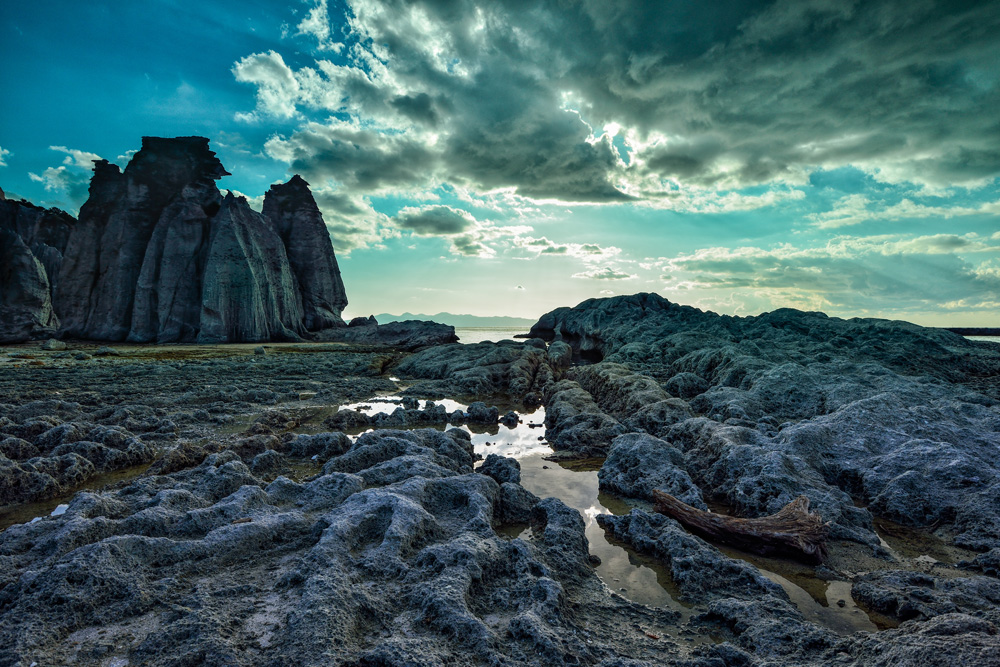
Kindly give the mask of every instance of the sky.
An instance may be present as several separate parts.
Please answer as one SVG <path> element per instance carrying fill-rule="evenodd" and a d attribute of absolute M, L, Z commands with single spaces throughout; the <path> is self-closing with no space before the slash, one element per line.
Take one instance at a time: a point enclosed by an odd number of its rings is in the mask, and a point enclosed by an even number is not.
<path fill-rule="evenodd" d="M 714 2 L 571 0 L 291 0 L 177 0 L 0 2 L 0 186 L 10 196 L 75 212 L 86 198 L 92 160 L 101 157 L 124 166 L 144 136 L 207 135 L 230 175 L 218 185 L 244 195 L 257 209 L 269 185 L 299 173 L 310 183 L 331 233 L 350 302 L 346 315 L 407 311 L 531 317 L 593 297 L 653 291 L 675 302 L 742 316 L 789 306 L 845 317 L 885 317 L 934 326 L 1000 326 L 1000 13 L 995 2 L 849 1 Z"/>

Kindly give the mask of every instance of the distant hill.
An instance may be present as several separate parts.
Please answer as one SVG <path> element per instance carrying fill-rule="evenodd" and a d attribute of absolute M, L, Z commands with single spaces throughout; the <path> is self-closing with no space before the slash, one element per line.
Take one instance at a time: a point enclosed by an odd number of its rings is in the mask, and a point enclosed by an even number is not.
<path fill-rule="evenodd" d="M 1000 336 L 1000 328 L 994 327 L 955 327 L 953 328 L 947 328 L 948 331 L 965 336 Z"/>
<path fill-rule="evenodd" d="M 526 332 L 537 320 L 531 319 L 503 316 L 478 316 L 463 314 L 455 314 L 442 312 L 434 315 L 405 313 L 400 315 L 380 314 L 375 315 L 377 322 L 382 323 L 409 320 L 428 320 L 457 327 L 508 327 L 512 328 L 523 327 Z"/>

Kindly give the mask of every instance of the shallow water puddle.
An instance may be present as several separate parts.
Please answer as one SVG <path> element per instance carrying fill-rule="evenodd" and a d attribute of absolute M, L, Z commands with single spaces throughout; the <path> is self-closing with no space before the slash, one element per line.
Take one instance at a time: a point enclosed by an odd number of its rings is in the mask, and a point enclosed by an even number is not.
<path fill-rule="evenodd" d="M 846 635 L 861 631 L 873 632 L 880 629 L 865 610 L 858 606 L 852 598 L 850 581 L 825 580 L 816 576 L 810 568 L 790 562 L 755 556 L 723 546 L 714 545 L 731 558 L 743 560 L 755 566 L 764 577 L 781 586 L 791 601 L 807 620 L 842 635 Z"/>
<path fill-rule="evenodd" d="M 532 413 L 519 415 L 522 422 L 512 428 L 502 425 L 491 427 L 487 433 L 477 433 L 475 428 L 461 427 L 470 433 L 475 452 L 484 458 L 490 454 L 516 458 L 521 465 L 521 485 L 539 497 L 555 497 L 580 512 L 585 524 L 590 553 L 599 557 L 602 563 L 596 567 L 597 574 L 611 590 L 637 603 L 676 610 L 682 614 L 682 622 L 691 616 L 691 610 L 677 602 L 669 590 L 672 586 L 669 573 L 663 566 L 621 545 L 609 542 L 604 531 L 596 522 L 597 515 L 609 513 L 622 514 L 631 510 L 623 501 L 599 491 L 596 460 L 585 466 L 576 461 L 565 466 L 544 459 L 554 452 L 544 440 L 544 407 Z M 530 530 L 523 526 L 514 526 L 503 532 L 512 537 L 529 536 Z"/>
<path fill-rule="evenodd" d="M 629 512 L 631 507 L 619 498 L 599 491 L 598 471 L 603 460 L 569 461 L 562 464 L 544 459 L 553 451 L 544 440 L 544 408 L 539 408 L 535 413 L 520 415 L 522 422 L 512 429 L 502 425 L 492 433 L 478 433 L 466 426 L 461 427 L 470 432 L 475 451 L 483 457 L 493 453 L 518 459 L 521 466 L 521 485 L 539 497 L 554 496 L 580 512 L 585 522 L 590 551 L 602 560 L 596 572 L 610 589 L 635 602 L 655 607 L 667 608 L 681 613 L 681 625 L 693 615 L 694 610 L 678 602 L 679 596 L 668 569 L 655 559 L 638 553 L 616 540 L 610 540 L 595 520 L 598 515 L 606 513 L 621 515 Z M 841 634 L 880 629 L 867 613 L 854 602 L 850 592 L 851 581 L 827 581 L 817 577 L 813 568 L 789 561 L 760 557 L 716 544 L 729 557 L 746 561 L 758 569 L 764 576 L 780 585 L 806 619 Z M 512 526 L 503 532 L 511 537 L 530 536 L 530 530 L 523 526 Z"/>
<path fill-rule="evenodd" d="M 340 405 L 339 409 L 355 410 L 371 416 L 381 413 L 391 414 L 396 409 L 402 406 L 403 397 L 394 394 L 380 396 L 364 401 Z M 430 404 L 443 406 L 449 413 L 458 410 L 466 410 L 468 405 L 449 399 L 426 400 L 420 399 L 418 403 L 418 409 L 423 410 Z"/>
<path fill-rule="evenodd" d="M 0 532 L 13 525 L 36 522 L 50 516 L 61 516 L 68 508 L 68 504 L 76 494 L 82 491 L 96 491 L 111 485 L 129 481 L 137 477 L 146 471 L 150 464 L 145 464 L 134 467 L 93 476 L 83 484 L 67 492 L 47 500 L 13 506 L 0 507 Z"/>
<path fill-rule="evenodd" d="M 934 534 L 930 530 L 905 526 L 880 517 L 874 517 L 873 525 L 883 547 L 899 561 L 911 560 L 929 566 L 936 564 L 953 565 L 961 560 L 971 559 L 977 556 L 976 552 L 951 545 Z"/>

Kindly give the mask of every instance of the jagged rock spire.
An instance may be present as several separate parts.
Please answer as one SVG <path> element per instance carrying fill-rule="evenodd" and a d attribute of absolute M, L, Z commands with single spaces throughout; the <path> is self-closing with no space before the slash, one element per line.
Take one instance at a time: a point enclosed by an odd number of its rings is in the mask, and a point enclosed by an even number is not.
<path fill-rule="evenodd" d="M 301 178 L 271 189 L 264 216 L 252 211 L 244 198 L 220 194 L 215 181 L 228 174 L 204 137 L 143 137 L 142 147 L 123 172 L 105 160 L 96 161 L 89 195 L 68 243 L 53 302 L 66 335 L 92 339 L 146 342 L 196 341 L 209 342 L 295 339 L 308 330 L 344 325 L 339 313 L 347 302 L 330 239 L 307 185 Z"/>

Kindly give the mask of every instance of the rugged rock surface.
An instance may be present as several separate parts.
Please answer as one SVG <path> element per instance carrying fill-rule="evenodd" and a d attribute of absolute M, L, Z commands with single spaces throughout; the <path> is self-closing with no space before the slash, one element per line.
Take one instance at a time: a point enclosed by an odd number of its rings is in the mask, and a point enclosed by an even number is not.
<path fill-rule="evenodd" d="M 327 228 L 306 181 L 296 174 L 288 183 L 272 185 L 265 196 L 262 214 L 276 229 L 282 241 L 302 299 L 304 327 L 310 332 L 344 325 L 341 314 L 348 301 Z"/>
<path fill-rule="evenodd" d="M 997 518 L 998 348 L 910 325 L 783 311 L 754 318 L 724 318 L 639 295 L 567 309 L 540 332 L 562 341 L 438 346 L 410 354 L 367 345 L 275 345 L 255 356 L 252 345 L 148 348 L 116 344 L 117 355 L 97 356 L 96 346 L 74 343 L 68 352 L 24 346 L 0 351 L 0 455 L 0 479 L 16 502 L 36 496 L 9 481 L 45 474 L 60 494 L 138 442 L 161 457 L 142 475 L 104 490 L 55 499 L 0 533 L 0 664 L 276 664 L 433 665 L 441 664 L 762 667 L 766 665 L 979 665 L 1000 663 Z M 829 560 L 818 568 L 750 557 L 699 540 L 670 519 L 643 510 L 654 488 L 665 488 L 693 503 L 744 516 L 762 516 L 802 492 L 833 525 Z M 530 404 L 546 402 L 546 439 L 573 454 L 608 457 L 562 465 L 533 453 L 519 460 L 490 455 L 476 473 L 474 451 L 494 452 L 506 427 L 495 425 L 504 397 Z M 646 564 L 673 603 L 651 608 L 625 600 L 641 579 L 616 581 L 610 552 L 589 553 L 599 536 L 626 561 Z M 380 401 L 400 403 L 392 429 L 347 436 L 337 406 Z M 452 411 L 419 409 L 418 399 L 461 398 L 487 427 L 463 431 L 412 430 Z M 831 625 L 842 597 L 850 612 L 852 587 L 862 624 Z M 587 480 L 580 512 L 547 495 L 542 479 L 569 501 Z M 537 452 L 543 432 L 524 427 L 516 445 Z"/>
<path fill-rule="evenodd" d="M 579 358 L 603 361 L 570 369 L 548 398 L 547 422 L 553 444 L 586 453 L 606 451 L 618 429 L 654 434 L 684 455 L 679 466 L 708 498 L 724 502 L 741 516 L 762 516 L 776 511 L 802 493 L 808 496 L 814 508 L 834 524 L 834 536 L 877 544 L 871 523 L 872 514 L 915 526 L 946 526 L 959 545 L 982 550 L 1000 545 L 1000 476 L 994 455 L 1000 445 L 999 356 L 989 345 L 980 345 L 946 331 L 881 320 L 843 320 L 816 313 L 783 310 L 747 318 L 726 317 L 674 304 L 652 293 L 583 302 L 575 308 L 561 308 L 542 317 L 530 334 L 570 344 Z M 560 435 L 585 421 L 585 442 Z M 654 464 L 646 480 L 629 480 L 638 489 L 657 483 Z M 670 387 L 689 401 L 670 397 Z"/>
<path fill-rule="evenodd" d="M 80 493 L 61 516 L 10 528 L 0 535 L 0 658 L 3 664 L 70 662 L 167 664 L 189 655 L 208 665 L 295 664 L 307 665 L 448 664 L 648 664 L 651 642 L 631 624 L 658 624 L 653 612 L 606 593 L 590 567 L 580 514 L 552 498 L 535 502 L 530 512 L 535 538 L 506 540 L 494 531 L 503 523 L 505 494 L 492 478 L 472 472 L 472 448 L 462 431 L 373 432 L 359 439 L 346 453 L 330 460 L 321 475 L 301 484 L 282 476 L 267 484 L 232 453 L 212 454 L 194 470 L 146 477 L 115 493 Z M 656 643 L 679 658 L 665 664 L 683 664 L 684 649 L 664 639 Z"/>
<path fill-rule="evenodd" d="M 43 209 L 27 202 L 0 199 L 0 343 L 19 342 L 51 335 L 59 327 L 59 321 L 53 308 L 51 298 L 52 281 L 59 271 L 70 233 L 76 220 L 59 209 Z"/>
<path fill-rule="evenodd" d="M 629 433 L 618 437 L 613 440 L 604 463 L 599 472 L 600 485 L 602 489 L 627 497 L 637 498 L 650 502 L 654 501 L 653 490 L 659 490 L 670 494 L 687 504 L 700 509 L 707 509 L 701 492 L 684 469 L 684 456 L 679 450 L 663 440 L 644 433 Z"/>
<path fill-rule="evenodd" d="M 454 343 L 458 340 L 453 326 L 427 321 L 412 320 L 379 324 L 372 318 L 354 318 L 348 327 L 329 329 L 320 332 L 314 339 L 326 342 L 347 342 L 389 346 L 408 351 L 413 351 L 433 346 Z"/>
<path fill-rule="evenodd" d="M 65 335 L 97 340 L 148 342 L 224 342 L 297 339 L 308 330 L 344 325 L 338 314 L 347 302 L 329 237 L 306 183 L 299 178 L 271 189 L 265 198 L 265 216 L 250 209 L 245 199 L 220 193 L 214 182 L 227 173 L 203 137 L 158 138 L 144 136 L 142 147 L 123 172 L 105 160 L 96 162 L 89 197 L 72 232 L 54 290 L 54 305 Z"/>
<path fill-rule="evenodd" d="M 544 341 L 535 340 L 522 343 L 511 341 L 492 343 L 442 345 L 426 349 L 405 359 L 396 369 L 401 376 L 424 380 L 416 389 L 422 393 L 444 397 L 455 396 L 488 396 L 504 394 L 516 399 L 540 400 L 539 396 L 553 381 L 552 366 L 548 363 Z"/>
<path fill-rule="evenodd" d="M 959 613 L 971 614 L 983 611 L 1000 609 L 1000 581 L 984 577 L 968 578 L 945 578 L 927 574 L 902 571 L 887 571 L 865 574 L 852 586 L 852 596 L 871 609 L 901 621 L 916 619 L 925 620 L 946 614 Z"/>

